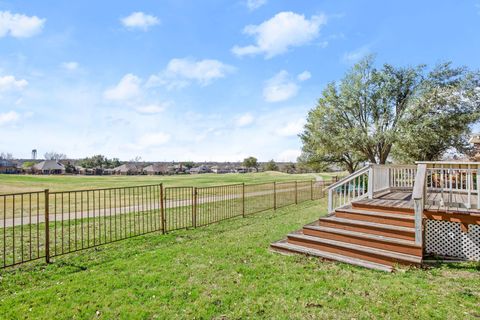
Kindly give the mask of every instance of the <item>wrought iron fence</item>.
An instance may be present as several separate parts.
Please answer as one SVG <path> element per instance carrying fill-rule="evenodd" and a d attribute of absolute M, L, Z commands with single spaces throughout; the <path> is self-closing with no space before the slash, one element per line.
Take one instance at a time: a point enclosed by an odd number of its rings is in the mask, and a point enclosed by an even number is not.
<path fill-rule="evenodd" d="M 153 232 L 166 232 L 175 230 L 200 227 L 235 217 L 245 216 L 267 210 L 274 209 L 311 200 L 319 199 L 325 196 L 325 187 L 334 181 L 323 181 L 317 182 L 309 180 L 252 184 L 239 184 L 203 187 L 164 187 L 162 184 L 128 187 L 52 192 L 48 190 L 33 192 L 0 195 L 0 267 L 7 267 L 38 259 L 45 259 L 47 263 L 54 257 Z"/>

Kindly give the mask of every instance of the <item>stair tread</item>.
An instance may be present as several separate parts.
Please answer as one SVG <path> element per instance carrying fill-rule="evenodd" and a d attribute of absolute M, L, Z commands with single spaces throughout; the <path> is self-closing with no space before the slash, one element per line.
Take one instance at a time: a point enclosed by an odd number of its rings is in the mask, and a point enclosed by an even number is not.
<path fill-rule="evenodd" d="M 293 251 L 297 252 L 330 260 L 338 261 L 340 262 L 368 268 L 383 271 L 390 272 L 392 271 L 392 267 L 385 265 L 360 259 L 332 253 L 316 249 L 310 248 L 288 243 L 285 239 L 271 244 L 272 248 L 278 248 L 286 250 Z"/>
<path fill-rule="evenodd" d="M 333 233 L 350 236 L 360 237 L 365 239 L 369 239 L 382 241 L 392 243 L 411 246 L 421 248 L 421 245 L 416 245 L 414 241 L 405 240 L 396 238 L 388 237 L 380 235 L 373 234 L 355 231 L 340 229 L 320 226 L 312 225 L 307 225 L 303 227 L 305 228 L 315 230 L 328 232 Z"/>
<path fill-rule="evenodd" d="M 336 211 L 359 214 L 368 215 L 377 217 L 392 218 L 408 220 L 414 221 L 415 219 L 413 215 L 407 215 L 395 213 L 378 212 L 366 210 L 359 209 L 355 209 L 350 207 L 342 207 L 344 208 L 340 208 L 336 209 Z"/>
<path fill-rule="evenodd" d="M 400 226 L 396 226 L 387 224 L 357 220 L 341 218 L 333 216 L 328 216 L 330 217 L 320 218 L 319 221 L 331 221 L 342 222 L 356 225 L 367 226 L 378 227 L 384 229 L 394 230 L 398 231 L 415 232 L 414 228 Z"/>
<path fill-rule="evenodd" d="M 382 256 L 410 262 L 421 264 L 422 258 L 417 256 L 386 250 L 369 247 L 345 242 L 327 239 L 306 235 L 299 233 L 292 233 L 288 235 L 288 238 L 298 238 L 303 240 L 307 240 L 319 243 L 323 243 L 354 250 L 369 253 L 371 253 Z"/>
<path fill-rule="evenodd" d="M 413 213 L 413 209 L 409 206 L 405 205 L 409 201 L 401 200 L 396 200 L 398 206 L 392 206 L 393 202 L 392 200 L 364 199 L 364 200 L 352 202 L 352 207 L 368 208 L 373 209 L 378 209 L 396 211 L 401 211 L 409 214 L 409 215 Z M 400 206 L 400 202 L 404 204 L 404 206 Z"/>

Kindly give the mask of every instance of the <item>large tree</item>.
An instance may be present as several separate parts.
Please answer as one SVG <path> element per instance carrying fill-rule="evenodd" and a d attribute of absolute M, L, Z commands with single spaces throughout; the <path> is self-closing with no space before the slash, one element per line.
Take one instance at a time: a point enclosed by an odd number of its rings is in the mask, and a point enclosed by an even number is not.
<path fill-rule="evenodd" d="M 469 125 L 479 120 L 479 85 L 478 76 L 464 68 L 452 68 L 449 63 L 440 65 L 430 72 L 426 72 L 426 67 L 422 65 L 415 67 L 396 67 L 386 64 L 379 68 L 374 67 L 374 59 L 370 56 L 355 65 L 339 83 L 331 83 L 324 89 L 316 107 L 309 112 L 304 132 L 300 136 L 303 142 L 303 158 L 311 161 L 340 164 L 351 172 L 355 171 L 360 163 L 367 161 L 374 163 L 385 164 L 394 150 L 394 155 L 405 161 L 420 160 L 434 160 L 450 147 L 465 147 L 465 138 L 469 132 Z M 422 134 L 424 128 L 431 130 Z"/>
<path fill-rule="evenodd" d="M 257 158 L 256 158 L 252 156 L 249 157 L 244 159 L 243 162 L 243 166 L 247 168 L 255 168 L 255 169 L 258 173 L 258 162 Z"/>

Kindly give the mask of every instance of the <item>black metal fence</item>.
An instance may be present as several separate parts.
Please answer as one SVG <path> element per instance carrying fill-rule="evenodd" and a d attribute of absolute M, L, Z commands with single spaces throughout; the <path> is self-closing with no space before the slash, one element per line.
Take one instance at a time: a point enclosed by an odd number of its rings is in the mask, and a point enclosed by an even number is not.
<path fill-rule="evenodd" d="M 255 213 L 325 197 L 325 187 L 334 181 L 321 181 L 317 182 L 309 180 L 252 184 L 238 184 L 203 187 L 165 187 L 161 184 L 130 187 L 55 192 L 43 191 L 0 195 L 0 264 L 3 268 L 42 258 L 48 263 L 50 258 L 77 251 L 157 231 L 166 232 L 181 229 L 200 227 L 235 217 L 245 216 Z"/>

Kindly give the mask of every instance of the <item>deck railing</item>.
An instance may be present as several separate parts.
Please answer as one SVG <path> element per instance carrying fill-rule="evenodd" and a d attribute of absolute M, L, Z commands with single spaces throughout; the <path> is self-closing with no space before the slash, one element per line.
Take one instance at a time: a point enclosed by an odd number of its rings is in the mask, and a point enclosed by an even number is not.
<path fill-rule="evenodd" d="M 470 162 L 418 162 L 418 164 L 425 164 L 427 168 L 426 171 L 426 181 L 427 197 L 429 204 L 438 205 L 447 209 L 451 207 L 463 207 L 467 209 L 474 208 L 480 208 L 480 163 Z"/>
<path fill-rule="evenodd" d="M 348 205 L 352 202 L 366 197 L 373 198 L 375 194 L 392 189 L 412 189 L 415 181 L 415 176 L 417 169 L 415 165 L 382 165 L 372 164 L 364 167 L 334 184 L 329 187 L 329 202 L 328 207 L 330 214 L 337 208 Z"/>
<path fill-rule="evenodd" d="M 331 213 L 337 208 L 347 205 L 354 201 L 367 197 L 369 195 L 372 184 L 367 182 L 371 181 L 372 173 L 372 166 L 367 166 L 346 177 L 331 185 L 328 189 L 328 212 Z"/>

